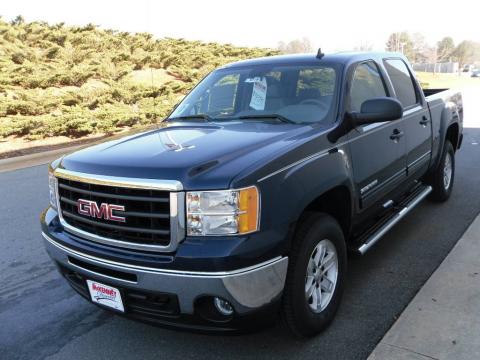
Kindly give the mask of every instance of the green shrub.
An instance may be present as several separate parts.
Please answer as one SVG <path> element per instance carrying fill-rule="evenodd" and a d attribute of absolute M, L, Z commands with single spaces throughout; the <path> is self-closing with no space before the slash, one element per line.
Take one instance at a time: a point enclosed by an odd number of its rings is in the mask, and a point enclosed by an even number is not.
<path fill-rule="evenodd" d="M 5 114 L 8 115 L 37 115 L 42 112 L 40 111 L 35 103 L 30 101 L 16 100 L 12 101 L 10 101 L 5 104 Z"/>
<path fill-rule="evenodd" d="M 4 55 L 0 59 L 0 137 L 17 136 L 34 139 L 60 135 L 75 138 L 96 133 L 112 134 L 126 127 L 144 127 L 157 123 L 170 112 L 173 105 L 206 74 L 215 68 L 226 63 L 247 58 L 277 54 L 269 49 L 247 48 L 170 38 L 154 39 L 151 34 L 141 33 L 133 34 L 111 30 L 102 30 L 91 24 L 81 27 L 68 27 L 63 24 L 50 25 L 43 22 L 24 23 L 23 19 L 8 23 L 0 19 L 0 50 Z M 149 77 L 142 73 L 142 79 L 135 79 L 130 76 L 135 69 L 161 69 L 151 84 Z"/>
<path fill-rule="evenodd" d="M 26 58 L 24 54 L 20 52 L 17 52 L 11 55 L 11 57 L 12 61 L 16 64 L 23 64 Z"/>
<path fill-rule="evenodd" d="M 61 48 L 58 46 L 52 46 L 46 51 L 45 55 L 47 59 L 54 59 L 58 54 Z"/>

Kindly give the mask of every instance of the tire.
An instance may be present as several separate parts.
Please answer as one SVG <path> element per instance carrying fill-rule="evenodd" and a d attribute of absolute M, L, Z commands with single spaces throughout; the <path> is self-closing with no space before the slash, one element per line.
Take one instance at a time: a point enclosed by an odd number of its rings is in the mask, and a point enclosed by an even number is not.
<path fill-rule="evenodd" d="M 282 308 L 282 316 L 288 328 L 298 337 L 309 337 L 317 334 L 326 329 L 333 319 L 339 306 L 345 284 L 347 265 L 347 252 L 343 232 L 336 220 L 328 215 L 320 213 L 311 213 L 302 218 L 294 239 L 293 246 L 289 261 L 286 283 L 283 295 Z M 317 261 L 321 264 L 321 257 L 325 260 L 324 264 L 331 267 L 326 271 L 321 267 L 314 267 L 311 261 Z M 333 258 L 336 253 L 336 280 L 334 281 L 335 267 Z M 319 302 L 318 291 L 323 294 Z M 322 248 L 328 250 L 323 253 Z M 312 293 L 310 297 L 307 291 Z M 319 276 L 324 272 L 324 276 Z"/>
<path fill-rule="evenodd" d="M 455 154 L 454 149 L 450 141 L 446 140 L 444 146 L 439 163 L 432 175 L 431 183 L 433 190 L 430 195 L 429 198 L 434 201 L 439 202 L 444 202 L 448 200 L 452 191 L 454 181 L 455 173 Z M 448 163 L 450 163 L 450 175 L 447 174 L 448 170 Z M 446 181 L 448 175 L 449 181 Z"/>

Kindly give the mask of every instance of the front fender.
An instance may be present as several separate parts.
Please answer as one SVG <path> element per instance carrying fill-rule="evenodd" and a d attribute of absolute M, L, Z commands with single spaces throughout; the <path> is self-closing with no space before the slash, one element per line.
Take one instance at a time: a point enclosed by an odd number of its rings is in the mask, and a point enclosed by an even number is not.
<path fill-rule="evenodd" d="M 307 206 L 324 193 L 338 186 L 344 186 L 349 190 L 351 198 L 354 198 L 351 168 L 348 153 L 342 148 L 312 155 L 297 162 L 287 169 L 259 181 L 259 186 L 262 192 L 262 226 L 268 227 L 273 226 L 278 226 L 297 221 Z M 353 213 L 353 205 L 350 209 Z"/>

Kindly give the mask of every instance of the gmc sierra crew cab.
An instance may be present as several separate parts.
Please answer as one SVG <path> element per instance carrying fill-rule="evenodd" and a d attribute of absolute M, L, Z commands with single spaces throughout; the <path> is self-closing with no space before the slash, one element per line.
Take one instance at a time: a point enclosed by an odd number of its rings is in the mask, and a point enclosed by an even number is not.
<path fill-rule="evenodd" d="M 448 89 L 422 90 L 411 67 L 403 55 L 395 53 L 344 53 L 324 55 L 320 50 L 318 54 L 279 56 L 242 61 L 224 66 L 210 73 L 181 101 L 157 129 L 86 148 L 54 161 L 49 168 L 50 205 L 41 215 L 42 233 L 47 251 L 73 289 L 93 303 L 128 317 L 171 327 L 201 331 L 234 332 L 269 323 L 280 314 L 295 335 L 311 336 L 326 328 L 333 319 L 339 306 L 346 279 L 348 253 L 364 254 L 390 229 L 427 196 L 436 201 L 446 201 L 451 195 L 455 172 L 455 154 L 462 144 L 463 114 L 461 94 Z"/>

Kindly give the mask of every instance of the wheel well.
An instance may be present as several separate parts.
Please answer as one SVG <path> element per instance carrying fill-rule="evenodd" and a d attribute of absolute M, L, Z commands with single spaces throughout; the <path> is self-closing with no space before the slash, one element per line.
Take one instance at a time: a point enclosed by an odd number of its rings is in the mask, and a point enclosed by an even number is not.
<path fill-rule="evenodd" d="M 351 222 L 351 197 L 350 192 L 346 186 L 338 186 L 319 196 L 308 205 L 303 212 L 302 215 L 307 212 L 322 212 L 328 214 L 336 219 L 344 232 L 345 238 L 348 238 Z"/>
<path fill-rule="evenodd" d="M 459 127 L 458 124 L 454 123 L 455 124 L 452 124 L 448 127 L 446 135 L 446 140 L 449 140 L 452 144 L 455 152 L 457 150 L 458 144 Z"/>

